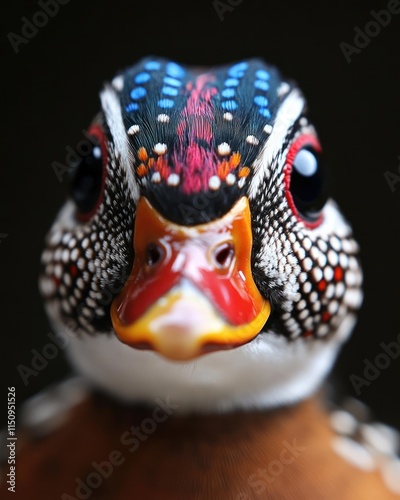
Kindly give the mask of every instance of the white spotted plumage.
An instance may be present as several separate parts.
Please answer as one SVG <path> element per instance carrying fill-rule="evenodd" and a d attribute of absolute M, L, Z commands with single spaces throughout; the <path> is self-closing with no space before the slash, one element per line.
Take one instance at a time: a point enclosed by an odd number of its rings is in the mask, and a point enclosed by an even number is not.
<path fill-rule="evenodd" d="M 255 71 L 258 79 L 249 99 L 249 113 L 256 110 L 257 123 L 238 120 L 240 76 L 249 65 L 237 65 L 227 70 L 222 88 L 237 99 L 222 100 L 215 112 L 215 124 L 207 114 L 207 126 L 221 126 L 225 135 L 206 147 L 213 147 L 210 156 L 218 158 L 219 167 L 207 176 L 205 199 L 225 202 L 231 192 L 248 197 L 252 214 L 253 245 L 252 266 L 255 282 L 274 308 L 271 318 L 257 337 L 247 345 L 228 351 L 211 353 L 193 361 L 181 364 L 166 360 L 151 352 L 137 351 L 120 343 L 115 336 L 109 317 L 109 306 L 126 281 L 133 262 L 132 238 L 137 202 L 146 189 L 169 194 L 172 202 L 184 187 L 184 172 L 162 162 L 173 151 L 168 140 L 172 125 L 178 121 L 175 110 L 183 84 L 182 67 L 165 64 L 167 77 L 172 84 L 155 87 L 154 105 L 145 107 L 151 116 L 134 115 L 127 125 L 127 116 L 150 98 L 142 80 L 134 89 L 133 102 L 123 107 L 120 94 L 124 89 L 124 80 L 118 77 L 101 92 L 102 116 L 96 119 L 107 131 L 107 165 L 103 196 L 98 207 L 88 220 L 78 220 L 74 204 L 70 199 L 61 210 L 49 234 L 42 258 L 43 268 L 41 288 L 54 329 L 65 329 L 71 334 L 67 353 L 75 367 L 95 385 L 124 400 L 153 400 L 167 395 L 180 401 L 180 410 L 226 410 L 238 407 L 268 407 L 292 402 L 305 397 L 316 389 L 332 366 L 339 348 L 352 329 L 362 299 L 361 286 L 362 276 L 357 256 L 358 247 L 352 236 L 351 229 L 334 202 L 330 199 L 322 209 L 319 223 L 311 224 L 297 215 L 290 204 L 285 181 L 288 152 L 295 141 L 305 135 L 316 137 L 316 132 L 305 116 L 305 100 L 298 89 L 284 81 L 278 82 L 274 91 L 276 111 L 264 95 L 253 93 L 270 88 L 264 69 Z M 145 139 L 150 143 L 142 152 L 140 162 L 132 145 Z M 144 63 L 147 71 L 161 71 L 162 64 Z M 247 148 L 247 156 L 239 156 L 235 143 Z M 255 160 L 249 163 L 239 163 L 252 155 Z"/>

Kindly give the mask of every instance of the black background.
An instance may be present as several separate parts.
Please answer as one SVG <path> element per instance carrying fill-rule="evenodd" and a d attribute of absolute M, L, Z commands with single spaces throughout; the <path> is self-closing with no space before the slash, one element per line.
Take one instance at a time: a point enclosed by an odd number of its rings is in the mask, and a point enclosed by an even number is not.
<path fill-rule="evenodd" d="M 68 366 L 61 353 L 25 387 L 17 371 L 18 364 L 30 366 L 32 348 L 40 351 L 46 343 L 49 329 L 37 288 L 38 265 L 44 237 L 65 197 L 67 181 L 59 182 L 51 166 L 54 161 L 64 163 L 66 146 L 75 147 L 99 106 L 98 93 L 104 81 L 111 79 L 116 72 L 148 54 L 166 56 L 183 63 L 207 65 L 229 62 L 248 57 L 259 56 L 276 65 L 289 77 L 297 80 L 308 99 L 313 120 L 317 127 L 332 174 L 331 192 L 352 224 L 362 250 L 361 256 L 365 274 L 365 302 L 354 334 L 342 351 L 335 370 L 338 380 L 349 394 L 356 395 L 350 380 L 352 373 L 363 377 L 364 358 L 373 362 L 382 350 L 379 343 L 394 341 L 400 334 L 399 245 L 400 183 L 391 191 L 383 174 L 388 170 L 396 174 L 400 161 L 400 98 L 400 14 L 392 16 L 390 23 L 347 63 L 340 42 L 354 44 L 355 26 L 363 29 L 372 18 L 370 11 L 386 9 L 388 1 L 360 2 L 284 2 L 280 4 L 245 0 L 218 16 L 212 1 L 180 3 L 145 1 L 86 2 L 71 0 L 26 44 L 21 44 L 16 54 L 6 36 L 11 32 L 20 35 L 23 15 L 31 19 L 40 8 L 36 1 L 3 3 L 2 49 L 1 80 L 5 87 L 1 95 L 1 117 L 3 144 L 1 158 L 0 233 L 9 235 L 0 239 L 1 285 L 1 381 L 4 386 L 16 386 L 18 402 L 68 373 Z M 379 419 L 400 426 L 399 386 L 400 356 L 368 386 L 362 388 L 361 399 L 370 405 Z M 5 418 L 6 388 L 0 395 Z"/>

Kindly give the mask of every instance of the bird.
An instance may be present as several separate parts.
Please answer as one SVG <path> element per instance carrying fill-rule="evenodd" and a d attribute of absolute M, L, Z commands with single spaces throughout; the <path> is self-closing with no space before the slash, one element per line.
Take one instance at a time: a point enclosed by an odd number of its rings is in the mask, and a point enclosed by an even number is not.
<path fill-rule="evenodd" d="M 320 396 L 322 388 L 341 349 L 354 328 L 363 297 L 359 247 L 350 224 L 329 194 L 324 153 L 304 95 L 296 83 L 259 57 L 208 67 L 191 66 L 158 56 L 147 56 L 119 72 L 100 92 L 101 109 L 91 123 L 71 165 L 68 196 L 49 231 L 42 257 L 40 289 L 52 329 L 67 334 L 66 356 L 88 388 L 88 395 L 58 432 L 27 449 L 20 471 L 27 491 L 36 491 L 27 477 L 42 477 L 41 498 L 182 499 L 398 498 L 399 490 L 381 475 L 369 449 L 347 435 L 338 436 Z M 336 411 L 336 423 L 340 416 L 355 421 L 349 412 Z M 359 421 L 352 427 L 359 430 L 368 424 Z"/>

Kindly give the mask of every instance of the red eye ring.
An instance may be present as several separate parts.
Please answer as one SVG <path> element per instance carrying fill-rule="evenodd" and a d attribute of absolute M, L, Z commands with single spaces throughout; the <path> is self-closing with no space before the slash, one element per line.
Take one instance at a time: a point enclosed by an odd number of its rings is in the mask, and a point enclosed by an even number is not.
<path fill-rule="evenodd" d="M 319 153 L 321 153 L 322 149 L 318 140 L 314 135 L 308 134 L 303 134 L 295 140 L 295 142 L 290 147 L 286 157 L 286 163 L 283 170 L 284 176 L 284 182 L 286 198 L 290 208 L 298 221 L 302 222 L 307 227 L 313 229 L 319 226 L 323 221 L 323 217 L 322 212 L 315 221 L 308 220 L 302 216 L 296 206 L 290 188 L 294 160 L 298 152 L 304 147 L 309 146 Z"/>

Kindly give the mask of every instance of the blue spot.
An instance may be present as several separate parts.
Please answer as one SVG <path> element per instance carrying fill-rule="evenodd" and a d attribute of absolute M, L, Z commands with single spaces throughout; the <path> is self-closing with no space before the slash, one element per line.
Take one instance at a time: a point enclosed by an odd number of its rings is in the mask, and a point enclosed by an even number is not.
<path fill-rule="evenodd" d="M 269 88 L 269 83 L 265 81 L 261 80 L 257 80 L 254 82 L 254 86 L 259 89 L 262 90 L 267 91 Z"/>
<path fill-rule="evenodd" d="M 269 110 L 266 108 L 260 108 L 259 111 L 259 113 L 263 116 L 267 118 L 271 118 L 271 114 Z"/>
<path fill-rule="evenodd" d="M 158 61 L 150 61 L 146 63 L 144 67 L 148 70 L 156 70 L 160 69 L 161 65 Z"/>
<path fill-rule="evenodd" d="M 266 97 L 259 95 L 258 95 L 254 97 L 254 103 L 261 107 L 263 107 L 267 106 L 269 101 L 268 100 Z"/>
<path fill-rule="evenodd" d="M 147 93 L 146 89 L 143 87 L 136 87 L 131 91 L 130 95 L 132 99 L 137 100 L 143 98 Z"/>
<path fill-rule="evenodd" d="M 172 62 L 169 62 L 166 66 L 166 71 L 167 75 L 168 75 L 175 78 L 181 78 L 184 76 L 185 72 L 183 68 L 177 64 Z"/>
<path fill-rule="evenodd" d="M 270 78 L 270 74 L 267 71 L 260 69 L 258 70 L 257 70 L 255 74 L 257 78 L 261 79 L 262 80 L 267 80 Z"/>
<path fill-rule="evenodd" d="M 245 62 L 241 62 L 231 67 L 229 71 L 228 72 L 229 76 L 236 78 L 239 78 L 243 76 L 244 75 L 244 71 L 248 68 L 248 64 Z"/>
<path fill-rule="evenodd" d="M 157 102 L 157 103 L 159 107 L 164 108 L 172 108 L 174 105 L 174 101 L 170 99 L 162 99 Z"/>
<path fill-rule="evenodd" d="M 179 80 L 168 76 L 164 78 L 164 83 L 171 86 L 177 87 L 181 86 L 182 82 Z"/>
<path fill-rule="evenodd" d="M 228 100 L 221 103 L 221 107 L 225 110 L 230 111 L 237 109 L 238 105 L 236 101 L 232 100 Z"/>
<path fill-rule="evenodd" d="M 234 96 L 235 94 L 235 90 L 231 88 L 229 88 L 222 91 L 221 94 L 224 98 L 230 98 Z"/>
<path fill-rule="evenodd" d="M 239 84 L 239 80 L 236 78 L 227 78 L 229 79 L 225 80 L 224 85 L 228 87 L 237 86 Z"/>
<path fill-rule="evenodd" d="M 151 78 L 150 74 L 146 72 L 142 72 L 142 73 L 137 74 L 134 80 L 136 82 L 134 83 L 141 84 L 147 82 Z"/>
<path fill-rule="evenodd" d="M 162 89 L 162 93 L 166 95 L 172 96 L 176 96 L 178 93 L 178 89 L 171 87 L 163 87 Z"/>
<path fill-rule="evenodd" d="M 125 110 L 128 112 L 130 112 L 138 109 L 139 107 L 137 103 L 130 103 L 130 104 L 126 106 Z"/>

